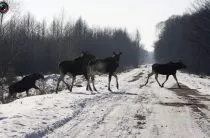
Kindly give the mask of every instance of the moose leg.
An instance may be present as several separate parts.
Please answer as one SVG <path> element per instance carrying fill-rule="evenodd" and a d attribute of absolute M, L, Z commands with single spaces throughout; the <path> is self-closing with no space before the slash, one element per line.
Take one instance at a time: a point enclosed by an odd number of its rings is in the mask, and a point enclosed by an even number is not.
<path fill-rule="evenodd" d="M 12 94 L 13 100 L 14 98 L 19 99 L 17 96 L 17 93 L 14 93 Z"/>
<path fill-rule="evenodd" d="M 26 95 L 29 96 L 29 90 L 26 90 Z"/>
<path fill-rule="evenodd" d="M 166 80 L 163 82 L 162 87 L 164 87 L 165 82 L 168 80 L 169 76 L 168 74 L 166 77 Z"/>
<path fill-rule="evenodd" d="M 62 80 L 68 89 L 70 89 L 70 87 L 67 82 L 64 81 L 64 77 L 63 80 Z"/>
<path fill-rule="evenodd" d="M 88 82 L 87 83 L 86 90 L 89 91 L 89 87 L 90 89 Z"/>
<path fill-rule="evenodd" d="M 116 74 L 112 75 L 115 77 L 116 81 L 116 85 L 117 89 L 119 89 L 118 78 Z"/>
<path fill-rule="evenodd" d="M 159 82 L 158 79 L 158 74 L 156 72 L 155 77 L 155 78 L 160 87 L 162 87 Z"/>
<path fill-rule="evenodd" d="M 181 87 L 178 82 L 176 75 L 175 73 L 173 76 L 177 83 L 179 88 L 181 88 Z"/>
<path fill-rule="evenodd" d="M 56 88 L 56 93 L 57 93 L 60 81 L 63 80 L 65 75 L 63 74 L 61 74 L 58 80 L 58 82 Z"/>
<path fill-rule="evenodd" d="M 84 75 L 85 78 L 87 82 L 86 89 L 88 92 L 89 90 L 89 77 L 86 75 Z"/>
<path fill-rule="evenodd" d="M 108 81 L 108 90 L 111 91 L 113 90 L 110 89 L 110 85 L 112 74 L 109 74 Z"/>
<path fill-rule="evenodd" d="M 94 84 L 95 80 L 95 76 L 92 76 L 91 79 L 94 91 L 98 91 L 97 90 L 95 87 L 95 82 Z"/>
<path fill-rule="evenodd" d="M 7 102 L 11 99 L 12 95 L 11 96 L 10 92 L 6 99 L 6 103 Z"/>
<path fill-rule="evenodd" d="M 146 85 L 147 85 L 149 78 L 155 73 L 153 71 L 148 75 L 147 80 L 145 84 Z"/>
<path fill-rule="evenodd" d="M 70 89 L 70 92 L 72 92 L 73 85 L 76 78 L 75 74 L 74 76 L 73 74 L 72 81 Z"/>
<path fill-rule="evenodd" d="M 7 96 L 6 102 L 8 102 L 10 100 L 14 99 L 14 93 L 9 93 L 8 98 Z"/>
<path fill-rule="evenodd" d="M 92 91 L 92 89 L 90 85 L 90 76 L 89 76 L 86 74 L 84 75 L 87 82 L 86 90 L 88 91 L 88 90 Z M 91 75 L 91 77 L 92 77 L 92 76 Z"/>

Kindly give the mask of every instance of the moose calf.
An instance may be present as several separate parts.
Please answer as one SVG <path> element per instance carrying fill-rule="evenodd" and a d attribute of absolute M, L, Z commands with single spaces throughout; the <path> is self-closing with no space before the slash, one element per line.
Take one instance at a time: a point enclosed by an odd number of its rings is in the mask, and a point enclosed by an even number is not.
<path fill-rule="evenodd" d="M 18 93 L 20 93 L 26 91 L 27 96 L 29 95 L 28 90 L 29 92 L 29 89 L 33 88 L 37 89 L 41 91 L 35 84 L 36 82 L 36 80 L 43 79 L 44 79 L 44 76 L 42 74 L 34 73 L 26 76 L 21 80 L 10 85 L 9 88 L 9 94 L 8 98 L 12 97 L 10 96 L 17 98 L 16 95 Z"/>
<path fill-rule="evenodd" d="M 112 57 L 108 57 L 104 59 L 98 59 L 90 62 L 88 66 L 88 74 L 92 81 L 93 87 L 95 91 L 97 91 L 95 87 L 94 82 L 95 78 L 94 75 L 101 74 L 109 74 L 108 85 L 108 90 L 111 91 L 110 86 L 111 78 L 113 75 L 116 79 L 116 85 L 117 89 L 119 88 L 118 79 L 118 78 L 115 72 L 116 72 L 116 70 L 119 66 L 120 55 L 123 53 L 119 52 L 117 55 L 117 53 L 113 52 L 113 56 Z"/>
<path fill-rule="evenodd" d="M 149 74 L 146 82 L 145 85 L 147 84 L 150 77 L 154 74 L 155 74 L 155 78 L 160 87 L 164 87 L 165 82 L 167 81 L 169 76 L 172 75 L 173 75 L 173 76 L 177 83 L 180 89 L 181 87 L 178 82 L 176 75 L 176 71 L 180 69 L 184 69 L 186 68 L 186 64 L 185 66 L 181 61 L 178 62 L 170 62 L 166 64 L 157 64 L 157 63 L 152 65 L 152 73 Z M 166 79 L 161 86 L 160 82 L 159 84 L 158 78 L 158 74 L 166 75 Z"/>

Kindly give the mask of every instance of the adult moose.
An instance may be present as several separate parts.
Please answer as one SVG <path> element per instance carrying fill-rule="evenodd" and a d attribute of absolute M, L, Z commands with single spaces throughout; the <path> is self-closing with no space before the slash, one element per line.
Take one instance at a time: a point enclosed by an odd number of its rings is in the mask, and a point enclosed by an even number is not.
<path fill-rule="evenodd" d="M 117 74 L 116 76 L 116 70 L 119 66 L 120 57 L 122 53 L 121 52 L 117 53 L 113 52 L 113 56 L 112 57 L 108 57 L 104 59 L 98 59 L 90 62 L 88 66 L 88 71 L 89 77 L 90 77 L 92 81 L 93 87 L 93 88 L 96 92 L 98 90 L 95 87 L 94 82 L 95 78 L 94 76 L 98 74 L 106 74 L 110 75 L 108 77 L 108 90 L 111 91 L 110 86 L 111 78 L 113 75 L 116 79 L 116 86 L 118 90 L 119 87 Z"/>
<path fill-rule="evenodd" d="M 91 87 L 90 87 L 87 71 L 87 66 L 90 61 L 95 59 L 95 56 L 92 55 L 85 52 L 82 52 L 82 55 L 79 57 L 73 60 L 68 60 L 60 62 L 59 66 L 60 74 L 60 79 L 59 77 L 56 89 L 56 93 L 57 93 L 60 81 L 63 81 L 69 90 L 72 91 L 73 85 L 77 75 L 84 75 L 84 76 L 87 81 L 87 85 L 86 90 L 90 90 L 89 89 L 92 91 Z M 71 88 L 64 80 L 64 78 L 66 74 L 68 74 L 72 75 L 73 78 L 72 79 Z"/>
<path fill-rule="evenodd" d="M 44 79 L 44 76 L 42 74 L 36 73 L 34 73 L 26 76 L 21 80 L 10 85 L 9 88 L 9 94 L 8 98 L 13 97 L 17 98 L 16 95 L 17 93 L 21 93 L 25 91 L 26 91 L 27 96 L 29 96 L 29 92 L 28 94 L 29 89 L 33 88 L 37 89 L 41 91 L 40 88 L 39 88 L 35 85 L 36 81 L 40 79 Z"/>
<path fill-rule="evenodd" d="M 174 75 L 173 76 L 177 83 L 179 88 L 181 88 L 181 87 L 178 82 L 176 75 L 176 71 L 180 69 L 184 69 L 186 68 L 186 64 L 185 66 L 181 61 L 177 62 L 170 62 L 166 64 L 157 64 L 157 63 L 152 65 L 152 73 L 149 74 L 146 82 L 145 85 L 147 84 L 150 77 L 154 74 L 155 74 L 155 78 L 160 87 L 164 87 L 165 82 L 167 81 L 170 75 Z M 166 75 L 166 79 L 161 86 L 160 82 L 159 84 L 158 78 L 158 74 Z"/>

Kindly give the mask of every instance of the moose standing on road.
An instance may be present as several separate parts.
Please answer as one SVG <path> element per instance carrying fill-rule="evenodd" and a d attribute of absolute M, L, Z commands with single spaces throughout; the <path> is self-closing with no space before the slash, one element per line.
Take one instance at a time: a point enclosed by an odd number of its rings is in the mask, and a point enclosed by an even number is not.
<path fill-rule="evenodd" d="M 181 88 L 181 87 L 178 82 L 176 75 L 176 71 L 180 69 L 184 69 L 186 68 L 186 64 L 185 66 L 181 61 L 177 62 L 170 62 L 166 64 L 157 64 L 157 63 L 152 65 L 152 73 L 149 74 L 146 82 L 145 85 L 147 84 L 150 77 L 154 74 L 155 74 L 155 78 L 160 87 L 164 87 L 165 82 L 167 81 L 170 75 L 174 75 L 173 76 L 177 83 L 179 88 Z M 158 74 L 166 75 L 166 79 L 161 86 L 160 82 L 159 84 L 158 78 Z"/>
<path fill-rule="evenodd" d="M 58 81 L 56 89 L 56 93 L 57 93 L 60 81 L 63 81 L 69 90 L 72 91 L 73 85 L 77 75 L 84 75 L 84 76 L 87 81 L 87 85 L 86 90 L 90 90 L 89 89 L 92 91 L 91 87 L 90 86 L 87 72 L 87 68 L 88 64 L 90 61 L 95 59 L 95 56 L 92 55 L 85 52 L 82 52 L 82 55 L 79 57 L 73 60 L 63 61 L 59 64 L 60 73 L 60 77 Z M 73 78 L 72 79 L 71 87 L 64 81 L 64 77 L 67 73 L 68 74 L 72 75 Z"/>
<path fill-rule="evenodd" d="M 113 75 L 116 79 L 116 85 L 117 89 L 119 88 L 118 79 L 117 74 L 116 76 L 116 71 L 119 66 L 120 57 L 122 53 L 120 51 L 118 54 L 114 52 L 113 51 L 113 55 L 114 56 L 103 59 L 98 59 L 90 62 L 88 66 L 88 72 L 89 78 L 91 78 L 94 90 L 97 91 L 97 89 L 95 87 L 94 82 L 95 78 L 94 76 L 98 74 L 109 74 L 108 81 L 108 90 L 111 91 L 110 86 L 111 78 Z"/>
<path fill-rule="evenodd" d="M 27 96 L 29 96 L 29 92 L 28 94 L 29 89 L 33 88 L 37 89 L 41 91 L 40 88 L 39 88 L 35 85 L 36 81 L 40 79 L 44 79 L 44 76 L 42 74 L 34 73 L 26 76 L 21 80 L 10 85 L 9 88 L 9 93 L 8 100 L 10 97 L 17 98 L 16 95 L 18 93 L 20 93 L 26 91 Z"/>

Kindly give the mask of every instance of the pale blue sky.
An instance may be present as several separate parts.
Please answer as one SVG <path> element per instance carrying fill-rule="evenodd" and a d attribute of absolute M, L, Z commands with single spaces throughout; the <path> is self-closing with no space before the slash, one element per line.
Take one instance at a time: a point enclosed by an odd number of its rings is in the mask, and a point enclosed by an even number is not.
<path fill-rule="evenodd" d="M 58 1 L 50 0 L 23 0 L 22 2 L 23 8 L 25 12 L 30 11 L 38 20 L 46 18 L 47 21 L 51 21 L 54 16 L 58 16 L 62 11 L 65 11 L 65 18 L 75 20 L 79 17 L 81 17 L 86 20 L 89 26 L 114 27 L 119 27 L 124 28 L 126 27 L 129 33 L 134 33 L 137 28 L 141 32 L 142 42 L 147 50 L 152 50 L 153 43 L 156 39 L 156 34 L 155 25 L 159 22 L 166 19 L 170 16 L 176 14 L 182 14 L 185 12 L 187 12 L 191 5 L 194 0 L 56 0 Z M 42 5 L 39 3 L 43 3 Z"/>

